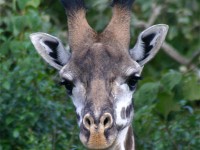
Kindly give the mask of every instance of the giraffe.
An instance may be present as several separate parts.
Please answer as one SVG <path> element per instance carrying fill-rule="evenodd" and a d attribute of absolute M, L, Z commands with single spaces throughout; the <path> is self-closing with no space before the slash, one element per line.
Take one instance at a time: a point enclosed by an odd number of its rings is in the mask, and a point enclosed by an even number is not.
<path fill-rule="evenodd" d="M 113 0 L 112 4 L 113 14 L 111 20 L 102 32 L 98 33 L 91 28 L 87 21 L 84 0 L 61 0 L 67 15 L 69 49 L 65 49 L 62 43 L 58 38 L 46 33 L 39 32 L 31 34 L 30 38 L 35 48 L 42 58 L 53 67 L 58 70 L 61 80 L 61 84 L 65 86 L 68 94 L 71 98 L 76 109 L 77 120 L 80 131 L 79 137 L 84 146 L 89 149 L 122 150 L 135 150 L 135 145 L 132 126 L 132 122 L 134 114 L 134 110 L 132 98 L 134 92 L 136 88 L 137 83 L 141 78 L 141 73 L 145 64 L 151 60 L 156 55 L 165 39 L 168 30 L 168 26 L 164 24 L 159 24 L 151 26 L 140 33 L 134 47 L 129 49 L 130 39 L 131 8 L 134 0 Z"/>

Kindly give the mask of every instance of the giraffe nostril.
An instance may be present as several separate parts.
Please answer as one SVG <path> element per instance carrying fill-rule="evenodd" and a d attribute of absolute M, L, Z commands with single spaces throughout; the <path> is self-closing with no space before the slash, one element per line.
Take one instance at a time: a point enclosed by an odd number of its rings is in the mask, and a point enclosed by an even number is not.
<path fill-rule="evenodd" d="M 91 122 L 89 118 L 86 118 L 85 121 L 88 126 L 92 125 L 91 124 Z"/>
<path fill-rule="evenodd" d="M 111 127 L 113 122 L 111 114 L 107 113 L 103 114 L 103 115 L 100 120 L 101 124 L 103 125 L 105 129 Z"/>
<path fill-rule="evenodd" d="M 107 124 L 109 124 L 110 120 L 108 117 L 106 117 L 103 123 L 105 127 Z"/>
<path fill-rule="evenodd" d="M 94 124 L 94 120 L 90 114 L 86 114 L 83 120 L 83 125 L 89 130 L 92 125 Z"/>
<path fill-rule="evenodd" d="M 106 117 L 103 123 L 104 127 L 107 128 L 105 127 L 109 126 L 110 122 L 111 121 L 109 117 Z"/>
<path fill-rule="evenodd" d="M 104 121 L 104 125 L 105 127 L 108 122 L 109 120 L 107 117 Z"/>
<path fill-rule="evenodd" d="M 111 127 L 113 123 L 113 119 L 110 113 L 104 113 L 100 118 L 100 123 L 104 129 L 110 128 Z M 94 119 L 90 114 L 86 114 L 83 119 L 83 124 L 86 129 L 91 130 L 91 127 L 93 127 L 97 128 L 99 125 L 100 124 L 96 124 L 94 123 Z"/>

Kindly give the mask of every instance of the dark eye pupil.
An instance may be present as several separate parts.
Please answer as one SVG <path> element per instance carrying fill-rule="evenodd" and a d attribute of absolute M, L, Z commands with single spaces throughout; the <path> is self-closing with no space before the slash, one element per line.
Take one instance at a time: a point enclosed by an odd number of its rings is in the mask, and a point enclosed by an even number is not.
<path fill-rule="evenodd" d="M 142 78 L 134 75 L 131 75 L 126 81 L 126 82 L 132 92 L 134 90 L 139 79 L 140 81 L 141 79 Z"/>
<path fill-rule="evenodd" d="M 68 94 L 71 95 L 72 95 L 72 91 L 74 86 L 73 82 L 68 80 L 63 80 L 61 83 L 61 85 L 64 85 L 66 89 Z"/>

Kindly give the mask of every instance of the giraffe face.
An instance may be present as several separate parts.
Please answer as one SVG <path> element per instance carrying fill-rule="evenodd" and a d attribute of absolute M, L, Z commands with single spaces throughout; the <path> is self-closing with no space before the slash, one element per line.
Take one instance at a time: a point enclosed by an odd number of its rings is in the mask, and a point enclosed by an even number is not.
<path fill-rule="evenodd" d="M 106 148 L 112 145 L 116 138 L 119 132 L 131 124 L 133 116 L 133 111 L 132 96 L 136 86 L 137 82 L 140 78 L 140 75 L 142 68 L 137 62 L 132 59 L 128 53 L 125 53 L 119 49 L 117 53 L 113 52 L 117 50 L 109 46 L 105 45 L 101 43 L 95 43 L 89 48 L 78 55 L 74 53 L 69 60 L 68 64 L 63 67 L 60 71 L 60 75 L 66 85 L 67 90 L 76 108 L 76 112 L 78 117 L 78 124 L 80 128 L 80 138 L 83 144 L 87 147 L 91 149 L 97 148 L 101 149 Z"/>

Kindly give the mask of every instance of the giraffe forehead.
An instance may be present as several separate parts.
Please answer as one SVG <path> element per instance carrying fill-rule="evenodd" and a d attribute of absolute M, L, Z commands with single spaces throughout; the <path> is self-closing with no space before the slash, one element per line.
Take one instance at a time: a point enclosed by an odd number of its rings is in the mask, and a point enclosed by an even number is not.
<path fill-rule="evenodd" d="M 117 77 L 124 76 L 131 74 L 133 72 L 139 72 L 141 69 L 140 65 L 136 62 L 131 59 L 129 55 L 125 52 L 120 50 L 120 49 L 98 43 L 95 43 L 90 47 L 78 53 L 76 52 L 72 53 L 72 56 L 68 63 L 64 66 L 60 72 L 62 77 L 63 76 L 68 76 L 72 77 L 69 79 L 75 79 L 79 80 L 84 83 L 89 82 L 95 78 L 100 78 L 104 80 L 112 80 Z"/>
<path fill-rule="evenodd" d="M 104 75 L 105 76 L 112 73 L 119 73 L 120 69 L 119 69 L 123 61 L 122 62 L 123 56 L 120 54 L 119 53 L 117 57 L 111 53 L 110 53 L 108 49 L 104 49 L 104 47 L 102 47 L 102 49 L 97 48 L 96 50 L 95 48 L 87 50 L 83 56 L 80 56 L 81 58 L 77 60 L 76 58 L 74 61 L 75 65 L 76 65 L 80 72 L 90 72 L 89 76 L 93 75 L 93 77 L 100 76 Z M 80 59 L 81 61 L 81 62 L 79 61 Z"/>

